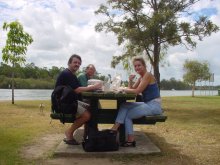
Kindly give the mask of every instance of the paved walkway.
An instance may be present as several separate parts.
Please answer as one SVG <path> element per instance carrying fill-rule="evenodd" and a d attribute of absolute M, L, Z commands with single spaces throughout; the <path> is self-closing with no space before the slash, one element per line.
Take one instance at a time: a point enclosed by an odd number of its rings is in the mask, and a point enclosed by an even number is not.
<path fill-rule="evenodd" d="M 151 141 L 144 133 L 139 131 L 135 131 L 136 145 L 136 147 L 135 148 L 131 147 L 121 147 L 120 146 L 119 151 L 109 152 L 85 152 L 82 147 L 82 145 L 69 145 L 65 144 L 62 140 L 61 142 L 57 147 L 55 150 L 54 155 L 59 157 L 60 156 L 84 156 L 102 156 L 124 154 L 152 154 L 159 153 L 161 152 L 159 148 L 154 144 Z M 74 137 L 77 141 L 81 141 L 82 137 L 83 130 L 82 129 L 78 129 L 80 130 L 77 130 L 74 136 Z"/>

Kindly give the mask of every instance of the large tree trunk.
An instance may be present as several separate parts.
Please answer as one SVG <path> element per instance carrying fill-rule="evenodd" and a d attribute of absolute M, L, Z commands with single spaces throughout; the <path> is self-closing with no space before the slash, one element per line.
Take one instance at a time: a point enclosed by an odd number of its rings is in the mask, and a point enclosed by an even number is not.
<path fill-rule="evenodd" d="M 157 81 L 159 89 L 160 89 L 160 78 L 159 65 L 159 61 L 160 49 L 160 45 L 158 43 L 158 37 L 155 37 L 154 50 L 154 54 L 153 58 L 154 56 L 153 60 L 154 58 L 153 65 L 154 71 L 154 75 Z"/>
<path fill-rule="evenodd" d="M 155 66 L 154 67 L 154 75 L 158 84 L 159 90 L 160 88 L 160 77 L 159 66 L 157 65 Z"/>

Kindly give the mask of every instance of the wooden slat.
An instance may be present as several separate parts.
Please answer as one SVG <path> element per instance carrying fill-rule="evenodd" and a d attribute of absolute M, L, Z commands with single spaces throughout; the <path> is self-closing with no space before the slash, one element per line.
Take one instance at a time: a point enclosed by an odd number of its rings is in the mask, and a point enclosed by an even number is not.
<path fill-rule="evenodd" d="M 117 111 L 115 110 L 103 110 L 99 112 L 97 118 L 97 122 L 101 124 L 113 124 L 117 115 Z M 133 122 L 135 124 L 156 124 L 156 122 L 165 122 L 167 118 L 167 116 L 163 115 L 158 115 L 154 116 L 148 116 L 137 119 L 134 119 Z M 54 113 L 50 115 L 52 119 L 57 119 L 62 121 L 64 118 L 65 122 L 66 123 L 73 123 L 75 119 L 72 114 L 65 114 L 63 118 L 63 115 L 58 113 Z"/>
<path fill-rule="evenodd" d="M 93 92 L 83 92 L 82 94 L 83 98 L 87 99 L 91 99 L 92 96 L 92 98 L 105 99 L 114 100 L 120 98 L 122 98 L 126 100 L 131 100 L 135 99 L 136 95 L 132 93 L 122 93 L 106 92 L 99 92 L 101 93 Z"/>

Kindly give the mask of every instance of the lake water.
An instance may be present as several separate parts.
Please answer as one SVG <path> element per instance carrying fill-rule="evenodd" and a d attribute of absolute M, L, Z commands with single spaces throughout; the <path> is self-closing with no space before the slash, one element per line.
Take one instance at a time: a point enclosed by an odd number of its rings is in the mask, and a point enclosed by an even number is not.
<path fill-rule="evenodd" d="M 15 89 L 15 100 L 50 100 L 50 95 L 51 97 L 52 90 L 48 90 L 44 89 L 40 90 L 41 89 Z M 191 96 L 192 92 L 191 90 L 161 90 L 161 96 Z M 213 96 L 218 95 L 218 91 L 216 90 L 211 91 L 207 90 L 202 90 L 204 91 L 198 90 L 194 92 L 196 96 Z M 11 100 L 11 89 L 0 89 L 0 100 Z"/>

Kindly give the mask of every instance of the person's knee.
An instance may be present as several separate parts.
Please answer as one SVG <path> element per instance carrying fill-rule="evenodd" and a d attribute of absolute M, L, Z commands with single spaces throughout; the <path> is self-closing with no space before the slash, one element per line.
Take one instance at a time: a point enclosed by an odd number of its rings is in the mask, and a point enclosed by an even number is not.
<path fill-rule="evenodd" d="M 84 121 L 88 121 L 91 117 L 91 114 L 87 111 L 85 111 L 82 115 L 82 119 L 83 117 Z"/>

